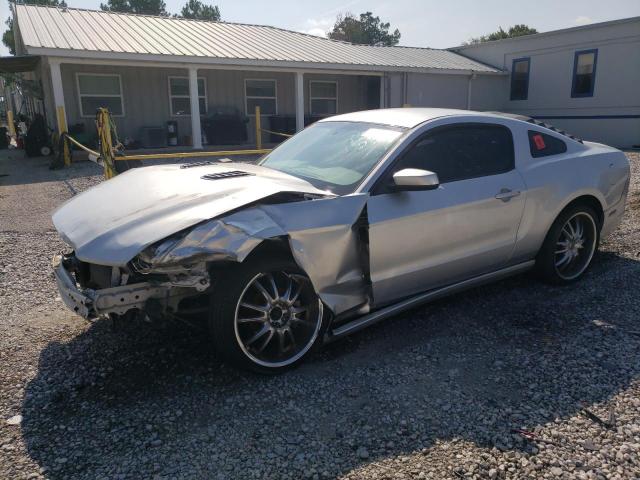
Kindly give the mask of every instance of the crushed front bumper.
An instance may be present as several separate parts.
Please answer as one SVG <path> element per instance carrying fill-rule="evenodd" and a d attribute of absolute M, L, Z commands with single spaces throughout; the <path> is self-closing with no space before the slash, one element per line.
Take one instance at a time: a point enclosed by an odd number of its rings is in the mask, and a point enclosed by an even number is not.
<path fill-rule="evenodd" d="M 52 264 L 58 288 L 62 301 L 72 310 L 87 319 L 93 318 L 97 315 L 93 314 L 94 291 L 86 290 L 82 293 L 78 288 L 75 281 L 70 273 L 65 268 L 62 261 L 62 255 L 55 255 L 52 260 Z"/>
<path fill-rule="evenodd" d="M 65 267 L 62 254 L 53 257 L 53 268 L 61 298 L 68 308 L 87 319 L 93 319 L 111 313 L 122 314 L 132 309 L 143 309 L 148 300 L 153 298 L 160 300 L 166 305 L 174 304 L 180 298 L 184 297 L 186 292 L 193 292 L 193 290 L 161 284 L 157 285 L 145 282 L 96 290 L 79 288 L 72 274 Z"/>

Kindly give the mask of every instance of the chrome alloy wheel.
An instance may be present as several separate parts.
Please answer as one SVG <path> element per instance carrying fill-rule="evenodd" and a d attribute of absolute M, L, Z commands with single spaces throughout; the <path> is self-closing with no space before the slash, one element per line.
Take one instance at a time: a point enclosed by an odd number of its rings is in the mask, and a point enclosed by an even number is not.
<path fill-rule="evenodd" d="M 273 368 L 287 366 L 302 357 L 313 345 L 318 336 L 322 323 L 323 310 L 322 303 L 316 295 L 308 278 L 301 275 L 285 272 L 259 273 L 250 280 L 242 292 L 236 305 L 234 329 L 237 341 L 243 352 L 254 362 L 262 366 Z"/>
<path fill-rule="evenodd" d="M 597 228 L 594 219 L 588 214 L 584 212 L 578 212 L 569 219 L 562 228 L 561 232 L 556 244 L 554 260 L 557 274 L 565 280 L 572 280 L 582 274 L 589 265 L 595 251 L 597 236 Z"/>

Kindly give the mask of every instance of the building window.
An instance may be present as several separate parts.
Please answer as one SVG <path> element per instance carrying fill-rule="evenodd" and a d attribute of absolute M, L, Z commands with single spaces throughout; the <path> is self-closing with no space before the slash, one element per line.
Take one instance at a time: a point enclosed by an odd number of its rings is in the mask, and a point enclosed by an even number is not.
<path fill-rule="evenodd" d="M 121 79 L 120 75 L 114 74 L 83 74 L 78 73 L 76 76 L 79 99 L 80 111 L 82 117 L 94 117 L 98 108 L 107 108 L 112 115 L 116 117 L 120 117 L 124 116 L 124 108 L 123 104 Z"/>
<path fill-rule="evenodd" d="M 191 115 L 191 107 L 189 89 L 189 77 L 169 77 L 170 112 L 172 116 L 187 116 Z M 200 77 L 197 79 L 198 87 L 199 111 L 200 115 L 205 115 L 207 112 L 207 96 L 206 83 L 204 78 Z"/>
<path fill-rule="evenodd" d="M 332 115 L 337 113 L 337 81 L 310 81 L 310 114 L 315 115 Z"/>
<path fill-rule="evenodd" d="M 530 58 L 521 58 L 517 59 L 514 59 L 512 64 L 511 79 L 511 89 L 510 100 L 526 100 L 528 97 L 529 73 L 530 69 Z"/>
<path fill-rule="evenodd" d="M 266 79 L 245 79 L 245 106 L 246 114 L 250 116 L 255 114 L 255 107 L 260 106 L 261 115 L 277 115 L 277 91 L 276 80 Z"/>
<path fill-rule="evenodd" d="M 593 50 L 577 51 L 574 58 L 573 79 L 571 97 L 592 97 L 594 92 L 596 68 L 598 49 L 591 49 Z"/>

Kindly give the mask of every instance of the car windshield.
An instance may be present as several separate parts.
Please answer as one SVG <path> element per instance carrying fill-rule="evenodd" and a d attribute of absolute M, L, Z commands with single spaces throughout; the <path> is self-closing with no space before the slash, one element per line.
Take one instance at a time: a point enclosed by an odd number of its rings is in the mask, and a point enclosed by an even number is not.
<path fill-rule="evenodd" d="M 285 142 L 265 157 L 259 164 L 306 180 L 317 188 L 339 194 L 350 194 L 401 135 L 404 129 L 368 123 L 332 121 L 328 122 L 319 122 L 301 132 Z"/>

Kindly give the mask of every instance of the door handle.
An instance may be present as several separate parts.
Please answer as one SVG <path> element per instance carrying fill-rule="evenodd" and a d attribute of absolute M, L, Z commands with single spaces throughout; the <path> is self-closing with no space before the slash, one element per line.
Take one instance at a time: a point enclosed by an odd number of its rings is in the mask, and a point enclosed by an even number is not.
<path fill-rule="evenodd" d="M 502 188 L 499 193 L 495 195 L 495 198 L 501 200 L 505 202 L 509 201 L 511 198 L 519 196 L 521 192 L 519 191 L 514 191 L 507 188 Z"/>

